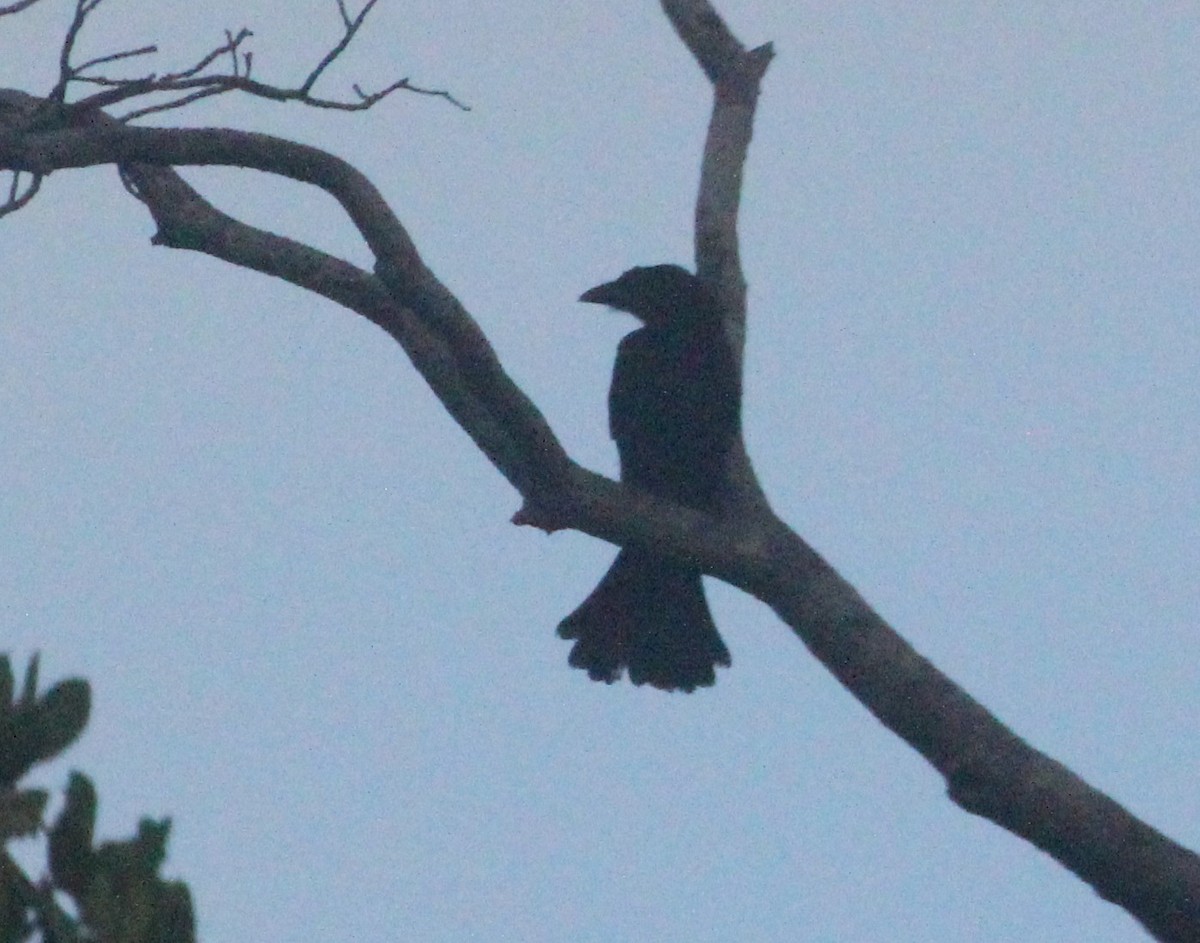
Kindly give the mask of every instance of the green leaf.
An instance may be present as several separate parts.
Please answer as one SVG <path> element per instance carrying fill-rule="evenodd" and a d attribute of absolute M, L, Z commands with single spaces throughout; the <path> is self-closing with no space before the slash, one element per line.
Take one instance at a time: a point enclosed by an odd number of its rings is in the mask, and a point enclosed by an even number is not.
<path fill-rule="evenodd" d="M 27 735 L 35 752 L 34 762 L 48 759 L 60 753 L 79 737 L 86 725 L 90 712 L 91 697 L 89 684 L 81 679 L 68 679 L 57 684 L 49 690 L 34 709 Z"/>
<path fill-rule="evenodd" d="M 193 905 L 189 889 L 185 883 L 176 881 L 162 883 L 160 890 L 157 911 L 156 927 L 149 943 L 195 943 L 195 922 Z"/>
<path fill-rule="evenodd" d="M 22 693 L 18 706 L 21 707 L 34 704 L 36 697 L 36 690 L 39 672 L 40 653 L 34 653 L 29 662 L 26 671 Z"/>
<path fill-rule="evenodd" d="M 49 795 L 45 789 L 17 790 L 0 792 L 0 841 L 5 843 L 12 838 L 31 837 L 39 830 Z"/>
<path fill-rule="evenodd" d="M 15 682 L 8 654 L 0 655 L 0 712 L 10 712 L 13 705 L 13 695 L 15 687 Z"/>
<path fill-rule="evenodd" d="M 90 710 L 90 687 L 82 679 L 69 679 L 56 685 L 40 700 L 28 697 L 36 682 L 37 671 L 35 657 L 26 676 L 25 690 L 15 708 L 6 711 L 0 710 L 0 788 L 14 785 L 34 764 L 57 756 L 78 737 L 86 725 Z"/>
<path fill-rule="evenodd" d="M 64 807 L 49 834 L 48 858 L 51 877 L 56 886 L 80 900 L 88 889 L 95 867 L 93 844 L 97 799 L 95 788 L 87 776 L 73 771 L 69 779 Z"/>

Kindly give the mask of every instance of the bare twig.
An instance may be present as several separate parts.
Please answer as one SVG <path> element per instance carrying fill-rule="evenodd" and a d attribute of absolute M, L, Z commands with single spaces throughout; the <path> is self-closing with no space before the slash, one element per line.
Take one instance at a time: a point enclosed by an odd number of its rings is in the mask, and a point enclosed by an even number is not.
<path fill-rule="evenodd" d="M 359 101 L 345 102 L 324 99 L 305 94 L 299 89 L 285 89 L 263 83 L 244 76 L 207 76 L 167 82 L 150 78 L 116 82 L 104 91 L 72 103 L 68 108 L 74 112 L 96 111 L 133 98 L 141 97 L 151 92 L 188 92 L 181 97 L 132 110 L 120 116 L 118 120 L 129 122 L 149 114 L 179 108 L 201 98 L 237 91 L 257 97 L 279 102 L 296 101 L 311 107 L 345 111 L 367 110 L 392 93 L 402 89 L 417 94 L 443 98 L 462 110 L 469 111 L 470 107 L 458 101 L 450 92 L 414 86 L 406 77 L 375 93 L 366 93 L 357 85 L 352 86 Z"/>
<path fill-rule="evenodd" d="M 100 105 L 92 98 L 74 102 L 73 107 L 82 109 L 101 107 L 131 97 L 157 91 L 178 90 L 190 82 L 211 83 L 225 76 L 196 77 L 206 68 L 219 58 L 228 54 L 231 61 L 231 75 L 236 76 L 248 75 L 248 69 L 244 68 L 237 55 L 241 44 L 254 35 L 250 30 L 243 28 L 235 35 L 226 29 L 226 42 L 210 51 L 191 67 L 177 72 L 160 75 L 153 73 L 137 78 L 112 78 L 96 75 L 83 75 L 84 70 L 98 64 L 122 59 L 157 51 L 157 46 L 152 45 L 129 51 L 103 56 L 73 68 L 71 79 L 75 82 L 129 90 L 119 96 L 107 96 Z"/>
<path fill-rule="evenodd" d="M 78 66 L 74 67 L 75 77 L 80 78 L 79 73 L 94 66 L 144 55 L 157 53 L 159 48 L 155 45 L 148 45 L 139 48 L 110 54 L 94 58 Z"/>
<path fill-rule="evenodd" d="M 237 87 L 224 84 L 225 76 L 202 77 L 197 74 L 227 53 L 230 57 L 234 80 L 243 78 L 243 67 L 238 57 L 238 49 L 242 43 L 254 34 L 244 27 L 236 35 L 226 30 L 226 43 L 209 52 L 192 66 L 179 72 L 158 76 L 153 74 L 135 79 L 119 79 L 78 74 L 74 75 L 74 81 L 105 87 L 106 91 L 82 98 L 69 106 L 73 113 L 96 111 L 130 99 L 157 92 L 182 91 L 191 87 L 197 90 L 172 100 L 133 111 L 123 117 L 126 121 L 151 113 L 178 108 L 202 98 L 233 90 Z M 77 73 L 88 66 L 157 49 L 152 46 L 143 49 L 100 58 L 80 67 Z M 248 79 L 250 55 L 245 53 L 245 75 Z"/>
<path fill-rule="evenodd" d="M 76 9 L 61 46 L 59 60 L 59 79 L 47 97 L 53 101 L 64 102 L 68 85 L 76 73 L 70 62 L 75 43 L 88 17 L 104 0 L 76 0 Z"/>
<path fill-rule="evenodd" d="M 346 49 L 365 20 L 370 11 L 375 5 L 378 0 L 368 0 L 355 18 L 350 21 L 343 0 L 338 0 L 338 7 L 344 24 L 344 33 L 342 37 L 325 55 L 300 86 L 300 91 L 305 94 L 309 92 L 325 69 Z"/>
<path fill-rule="evenodd" d="M 160 78 L 165 81 L 175 81 L 190 78 L 199 74 L 217 59 L 224 55 L 228 54 L 230 61 L 231 75 L 248 75 L 248 69 L 244 69 L 242 62 L 237 56 L 243 43 L 254 36 L 253 32 L 244 27 L 235 34 L 228 30 L 225 31 L 226 43 L 213 49 L 190 68 L 174 73 L 166 74 Z M 243 55 L 250 56 L 249 51 Z"/>
<path fill-rule="evenodd" d="M 97 66 L 144 56 L 159 51 L 155 44 L 98 56 L 76 66 L 70 62 L 79 36 L 88 17 L 104 0 L 76 0 L 75 12 L 64 37 L 59 56 L 59 78 L 47 99 L 65 104 L 68 87 L 73 82 L 103 87 L 105 91 L 80 98 L 67 106 L 73 114 L 106 108 L 124 101 L 151 95 L 169 95 L 169 99 L 129 110 L 119 119 L 127 122 L 156 113 L 182 108 L 201 99 L 234 91 L 279 102 L 296 101 L 311 107 L 347 111 L 365 111 L 399 90 L 442 99 L 465 112 L 470 108 L 448 91 L 418 86 L 405 76 L 376 91 L 367 93 L 358 82 L 352 85 L 356 100 L 346 101 L 315 96 L 311 92 L 328 67 L 344 53 L 379 0 L 368 0 L 356 15 L 351 16 L 343 0 L 337 2 L 344 33 L 296 88 L 285 88 L 251 79 L 253 53 L 242 47 L 254 34 L 244 27 L 235 34 L 227 29 L 225 42 L 213 48 L 190 67 L 174 72 L 149 74 L 133 78 L 120 78 L 88 73 Z M 207 75 L 203 73 L 226 55 L 230 66 L 227 74 Z"/>
<path fill-rule="evenodd" d="M 122 116 L 119 120 L 128 122 L 150 114 L 181 108 L 201 99 L 217 95 L 229 90 L 221 87 L 210 86 L 172 100 L 134 110 Z"/>
<path fill-rule="evenodd" d="M 471 111 L 470 107 L 445 90 L 435 90 L 413 85 L 407 77 L 379 91 L 372 93 L 365 93 L 358 84 L 353 85 L 353 89 L 361 100 L 361 107 L 368 108 L 397 90 L 404 90 L 416 94 L 441 98 L 463 111 Z"/>

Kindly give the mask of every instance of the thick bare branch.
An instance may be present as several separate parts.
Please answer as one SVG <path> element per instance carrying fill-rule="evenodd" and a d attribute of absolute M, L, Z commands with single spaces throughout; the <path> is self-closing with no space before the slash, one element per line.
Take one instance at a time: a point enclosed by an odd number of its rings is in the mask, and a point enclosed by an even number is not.
<path fill-rule="evenodd" d="M 1124 907 L 1162 940 L 1200 940 L 1200 858 L 1173 842 L 1019 738 L 908 645 L 820 556 L 770 514 L 743 449 L 735 458 L 735 473 L 747 496 L 739 513 L 753 505 L 764 533 L 775 532 L 773 560 L 764 573 L 785 561 L 779 586 L 763 587 L 749 570 L 739 575 L 713 570 L 768 603 L 845 686 L 888 727 L 926 757 L 946 779 L 950 796 L 965 810 L 986 817 L 1046 851 L 1094 887 L 1100 895 Z M 747 52 L 707 0 L 660 0 L 667 17 L 714 86 L 714 104 L 706 142 L 696 212 L 697 270 L 719 287 L 733 343 L 740 359 L 745 333 L 745 285 L 738 248 L 737 219 L 745 162 L 761 80 L 774 52 L 769 44 Z"/>
<path fill-rule="evenodd" d="M 745 54 L 745 50 L 713 6 L 708 0 L 661 0 L 663 10 L 678 35 L 696 59 L 711 82 L 716 85 L 731 65 Z"/>
<path fill-rule="evenodd" d="M 4 6 L 0 6 L 0 16 L 18 13 L 32 6 L 40 0 L 17 0 L 17 2 Z"/>
<path fill-rule="evenodd" d="M 524 469 L 534 464 L 531 456 L 522 454 L 518 435 L 494 416 L 491 405 L 478 395 L 455 347 L 408 308 L 398 304 L 378 277 L 351 264 L 297 242 L 248 225 L 217 210 L 169 168 L 131 165 L 123 173 L 154 217 L 159 228 L 153 240 L 156 244 L 202 252 L 225 261 L 278 277 L 323 296 L 379 325 L 399 343 L 450 413 L 496 466 L 520 488 L 524 483 Z M 409 270 L 419 270 L 423 267 L 418 257 L 409 258 Z M 406 237 L 396 236 L 386 241 L 403 246 Z M 353 203 L 372 199 L 369 192 Z"/>
<path fill-rule="evenodd" d="M 697 272 L 716 288 L 724 313 L 726 328 L 739 370 L 742 366 L 746 329 L 746 285 L 741 266 L 737 222 L 741 196 L 743 171 L 748 152 L 760 83 L 773 55 L 770 43 L 748 53 L 707 0 L 662 0 L 663 9 L 676 31 L 714 86 L 714 100 L 704 149 L 695 215 L 695 251 Z M 736 500 L 730 500 L 731 513 L 745 514 L 748 507 L 766 508 L 768 503 L 741 442 L 731 457 L 730 474 L 738 486 Z"/>
<path fill-rule="evenodd" d="M 508 377 L 478 326 L 424 264 L 408 235 L 372 184 L 348 164 L 320 150 L 264 135 L 218 130 L 135 129 L 95 115 L 87 127 L 34 132 L 0 131 L 0 167 L 37 172 L 107 163 L 121 164 L 159 223 L 158 243 L 197 250 L 304 285 L 365 315 L 397 338 L 455 418 L 524 497 L 521 521 L 552 529 L 568 526 L 616 543 L 644 545 L 713 573 L 765 601 L 873 714 L 927 758 L 946 777 L 951 797 L 968 811 L 985 816 L 1044 849 L 1167 941 L 1200 939 L 1200 860 L 1022 741 L 900 638 L 820 556 L 765 509 L 721 522 L 629 491 L 570 462 L 540 413 Z M 377 256 L 377 277 L 306 247 L 246 226 L 212 209 L 166 167 L 185 164 L 252 167 L 322 187 L 339 201 Z"/>
<path fill-rule="evenodd" d="M 0 133 L 7 131 L 22 132 L 35 120 L 42 102 L 38 99 L 16 90 L 0 89 Z M 0 205 L 0 217 L 16 212 L 32 201 L 39 191 L 45 175 L 33 174 L 27 187 L 21 188 L 21 171 L 13 171 L 6 198 Z"/>
<path fill-rule="evenodd" d="M 1200 859 L 1135 817 L 1057 763 L 1023 742 L 897 635 L 817 553 L 757 501 L 745 514 L 719 521 L 625 489 L 572 463 L 539 412 L 505 373 L 486 338 L 450 291 L 428 270 L 408 235 L 376 189 L 350 165 L 320 150 L 264 135 L 218 130 L 160 130 L 128 127 L 97 112 L 66 112 L 67 127 L 0 122 L 0 168 L 43 174 L 69 167 L 116 163 L 159 223 L 156 243 L 199 251 L 305 286 L 368 317 L 397 339 L 447 408 L 526 500 L 519 519 L 551 529 L 568 526 L 616 543 L 646 546 L 710 572 L 766 602 L 864 706 L 921 754 L 944 776 L 953 800 L 1042 848 L 1139 920 L 1161 940 L 1200 940 Z M 697 257 L 702 272 L 724 288 L 727 311 L 745 312 L 736 233 L 738 197 L 759 82 L 770 58 L 770 47 L 745 53 L 705 0 L 663 0 L 664 8 L 716 87 L 697 217 Z M 374 273 L 238 222 L 209 205 L 169 167 L 219 164 L 254 168 L 322 187 L 338 200 L 377 257 Z M 13 107 L 15 116 L 54 115 L 54 109 Z"/>
<path fill-rule="evenodd" d="M 28 185 L 22 189 L 21 185 L 21 176 L 19 172 L 14 171 L 7 196 L 0 206 L 0 217 L 16 212 L 32 201 L 39 191 L 44 177 L 40 175 L 33 175 Z"/>
<path fill-rule="evenodd" d="M 695 248 L 697 272 L 718 287 L 735 351 L 740 364 L 744 345 L 746 309 L 745 281 L 741 266 L 736 224 L 742 189 L 742 176 L 749 146 L 760 83 L 774 53 L 770 43 L 747 52 L 707 0 L 662 0 L 663 9 L 676 31 L 714 86 L 714 103 L 704 150 L 695 221 Z"/>

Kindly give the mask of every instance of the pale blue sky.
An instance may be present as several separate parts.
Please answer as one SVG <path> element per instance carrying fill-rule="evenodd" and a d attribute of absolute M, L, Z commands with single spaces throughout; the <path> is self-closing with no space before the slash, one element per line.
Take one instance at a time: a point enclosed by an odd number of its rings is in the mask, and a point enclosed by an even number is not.
<path fill-rule="evenodd" d="M 0 223 L 0 641 L 20 657 L 40 648 L 46 676 L 85 675 L 96 688 L 90 733 L 39 781 L 61 787 L 69 765 L 89 771 L 100 789 L 102 835 L 127 834 L 140 814 L 176 816 L 169 872 L 191 882 L 206 943 L 252 940 L 593 941 L 1140 941 L 1135 923 L 1037 851 L 948 803 L 937 775 L 844 693 L 762 605 L 714 582 L 709 593 L 735 662 L 712 689 L 688 696 L 588 683 L 553 630 L 607 568 L 613 549 L 587 537 L 511 527 L 517 497 L 454 426 L 388 337 L 326 301 L 197 255 L 149 247 L 150 220 L 107 169 L 53 176 L 33 207 Z M 1185 3 L 739 3 L 721 7 L 744 42 L 775 41 L 747 175 L 742 231 L 751 307 L 745 423 L 750 451 L 775 506 L 918 647 L 1023 735 L 1182 843 L 1200 847 L 1200 676 L 1195 653 L 1200 533 L 1197 238 L 1200 216 L 1200 9 Z M 328 94 L 405 75 L 470 101 L 472 113 L 401 95 L 363 117 L 228 100 L 188 112 L 189 122 L 273 131 L 333 150 L 376 180 L 442 280 L 458 293 L 577 459 L 613 473 L 603 406 L 614 347 L 630 322 L 574 302 L 580 291 L 636 263 L 691 260 L 691 212 L 710 90 L 651 0 L 492 4 L 383 0 L 361 43 L 326 80 Z M 338 30 L 333 0 L 144 4 L 107 0 L 82 46 L 88 57 L 157 40 L 160 70 L 196 59 L 230 27 L 251 26 L 259 79 L 295 82 Z M 224 210 L 370 264 L 332 200 L 257 173 L 187 173 Z M 44 0 L 34 12 L 0 21 L 0 86 L 47 89 L 68 0 Z"/>

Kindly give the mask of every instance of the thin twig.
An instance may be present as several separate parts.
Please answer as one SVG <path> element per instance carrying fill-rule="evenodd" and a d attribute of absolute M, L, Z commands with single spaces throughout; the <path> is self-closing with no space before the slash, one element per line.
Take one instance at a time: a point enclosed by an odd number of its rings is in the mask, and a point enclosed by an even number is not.
<path fill-rule="evenodd" d="M 132 111 L 118 119 L 123 122 L 128 122 L 147 115 L 183 107 L 198 100 L 220 94 L 230 90 L 225 88 L 212 87 L 202 89 L 176 99 Z"/>
<path fill-rule="evenodd" d="M 343 0 L 338 0 L 339 9 L 341 13 L 345 27 L 344 34 L 337 44 L 326 54 L 312 71 L 300 87 L 301 91 L 307 95 L 326 68 L 347 48 L 377 0 L 368 0 L 357 16 L 351 21 L 347 20 L 347 12 L 344 5 Z"/>
<path fill-rule="evenodd" d="M 176 73 L 170 73 L 162 76 L 162 80 L 177 80 L 196 76 L 218 58 L 227 53 L 231 54 L 232 68 L 237 75 L 238 63 L 237 52 L 242 43 L 254 35 L 252 31 L 243 26 L 235 36 L 229 30 L 225 31 L 226 43 L 212 50 L 190 68 Z"/>
<path fill-rule="evenodd" d="M 317 65 L 300 86 L 300 90 L 306 95 L 312 90 L 312 86 L 316 85 L 321 73 L 325 71 L 329 64 L 344 52 L 356 33 L 378 0 L 368 0 L 353 20 L 348 18 L 345 3 L 341 0 L 337 0 L 337 7 L 342 15 L 342 23 L 346 28 L 337 44 L 324 55 Z"/>
<path fill-rule="evenodd" d="M 242 46 L 254 33 L 243 26 L 236 34 L 226 29 L 224 41 L 186 69 L 162 74 L 153 73 L 130 79 L 84 73 L 99 65 L 130 59 L 158 51 L 157 45 L 150 45 L 97 57 L 75 67 L 69 61 L 87 16 L 104 0 L 76 0 L 75 14 L 65 36 L 60 54 L 60 77 L 49 99 L 64 103 L 68 85 L 73 82 L 102 87 L 105 91 L 82 98 L 68 105 L 68 113 L 77 116 L 135 98 L 161 93 L 173 96 L 169 100 L 132 109 L 118 119 L 124 123 L 152 114 L 181 108 L 201 99 L 235 91 L 279 102 L 296 101 L 311 107 L 347 111 L 365 111 L 398 90 L 441 99 L 466 112 L 471 108 L 448 91 L 414 85 L 407 76 L 373 92 L 364 91 L 360 84 L 353 84 L 354 102 L 313 96 L 312 89 L 330 65 L 344 53 L 379 0 L 368 0 L 357 14 L 351 17 L 344 0 L 336 0 L 344 29 L 342 36 L 296 88 L 283 88 L 251 79 L 253 53 Z M 229 73 L 222 75 L 201 75 L 226 54 L 229 58 Z"/>
<path fill-rule="evenodd" d="M 53 101 L 64 102 L 67 88 L 76 71 L 70 66 L 70 57 L 79 34 L 88 15 L 96 9 L 105 0 L 77 0 L 75 13 L 68 28 L 60 51 L 59 64 L 59 79 L 48 97 Z"/>
<path fill-rule="evenodd" d="M 84 70 L 100 64 L 132 58 L 138 56 L 157 53 L 159 48 L 155 45 L 148 45 L 139 48 L 106 55 L 95 58 L 73 68 L 76 77 Z"/>
<path fill-rule="evenodd" d="M 400 89 L 416 94 L 443 98 L 451 104 L 463 111 L 470 111 L 471 107 L 460 101 L 447 90 L 435 90 L 413 85 L 407 77 L 394 83 L 381 91 L 373 93 L 364 93 L 358 84 L 354 84 L 352 88 L 360 97 L 364 103 L 362 107 L 369 107 L 388 95 Z"/>

